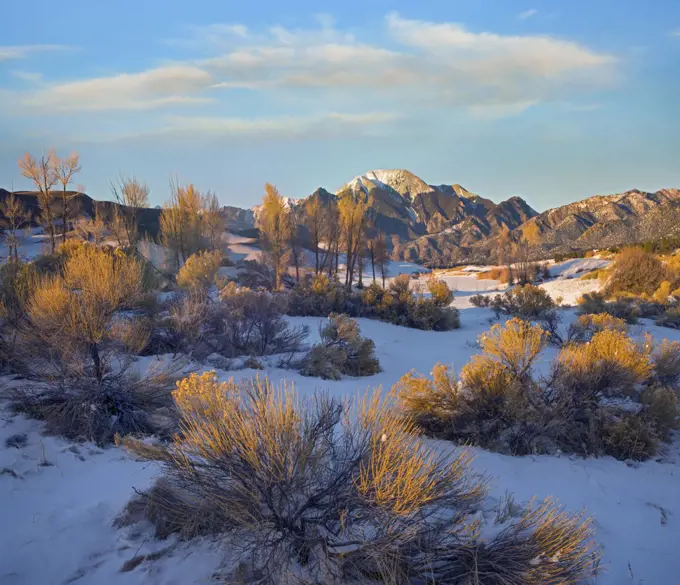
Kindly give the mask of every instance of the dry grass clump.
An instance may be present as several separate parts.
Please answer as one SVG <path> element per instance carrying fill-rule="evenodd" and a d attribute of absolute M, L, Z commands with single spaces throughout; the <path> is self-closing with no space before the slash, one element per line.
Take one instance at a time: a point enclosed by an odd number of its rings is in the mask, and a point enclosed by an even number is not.
<path fill-rule="evenodd" d="M 511 320 L 503 327 L 497 325 L 479 340 L 483 351 L 462 368 L 459 380 L 442 366 L 435 367 L 432 378 L 410 373 L 402 377 L 395 388 L 405 413 L 424 431 L 435 437 L 476 444 L 488 448 L 519 455 L 530 453 L 553 453 L 559 450 L 587 455 L 610 455 L 621 458 L 645 459 L 658 452 L 660 441 L 668 441 L 678 425 L 678 393 L 680 377 L 680 343 L 663 342 L 654 350 L 649 338 L 642 347 L 625 334 L 623 322 L 604 317 L 585 320 L 588 327 L 602 327 L 591 336 L 573 337 L 555 357 L 549 377 L 536 379 L 532 374 L 531 366 L 539 356 L 547 336 L 540 327 L 518 319 Z"/>
<path fill-rule="evenodd" d="M 216 250 L 214 251 L 201 251 L 188 257 L 185 263 L 179 270 L 177 276 L 177 285 L 183 288 L 206 288 L 215 283 L 215 278 L 222 262 L 222 254 Z"/>
<path fill-rule="evenodd" d="M 369 393 L 352 408 L 320 394 L 304 401 L 288 386 L 273 387 L 267 380 L 253 379 L 241 385 L 219 382 L 211 372 L 180 382 L 174 396 L 182 416 L 181 431 L 169 445 L 153 446 L 128 439 L 122 442 L 139 457 L 162 461 L 165 471 L 161 484 L 136 501 L 128 511 L 142 512 L 157 525 L 159 536 L 172 531 L 185 536 L 216 534 L 241 547 L 243 560 L 262 583 L 314 582 L 323 585 L 345 582 L 405 584 L 425 581 L 439 583 L 480 581 L 513 585 L 547 583 L 575 585 L 594 573 L 590 523 L 579 516 L 569 516 L 549 502 L 528 510 L 517 522 L 508 524 L 499 536 L 484 540 L 479 534 L 479 521 L 471 517 L 485 498 L 485 483 L 469 469 L 469 456 L 438 451 L 414 435 L 415 427 L 389 406 L 391 398 Z M 211 514 L 199 517 L 207 509 Z"/>
<path fill-rule="evenodd" d="M 495 267 L 487 271 L 479 272 L 477 274 L 477 279 L 484 279 L 495 280 L 500 282 L 504 284 L 513 284 L 513 277 L 512 272 L 509 267 L 503 267 Z"/>
<path fill-rule="evenodd" d="M 346 315 L 331 314 L 326 325 L 320 329 L 321 343 L 314 346 L 304 359 L 301 370 L 301 375 L 320 377 L 324 379 L 340 379 L 343 374 L 354 376 L 369 376 L 381 371 L 379 362 L 375 355 L 375 343 L 371 340 L 361 336 L 358 323 Z"/>

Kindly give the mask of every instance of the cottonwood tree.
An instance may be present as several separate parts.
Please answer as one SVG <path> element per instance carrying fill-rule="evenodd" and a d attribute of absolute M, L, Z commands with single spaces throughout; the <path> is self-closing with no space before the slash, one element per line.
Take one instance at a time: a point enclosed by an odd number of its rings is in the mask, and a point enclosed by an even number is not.
<path fill-rule="evenodd" d="M 172 195 L 170 200 L 164 204 L 160 219 L 160 225 L 163 244 L 169 248 L 173 255 L 177 270 L 185 262 L 187 258 L 203 248 L 202 227 L 202 198 L 199 190 L 195 188 L 192 183 L 185 187 L 172 184 Z"/>
<path fill-rule="evenodd" d="M 81 171 L 81 167 L 79 161 L 79 154 L 73 151 L 67 158 L 54 157 L 54 169 L 58 182 L 61 183 L 62 189 L 59 200 L 62 223 L 62 242 L 66 242 L 66 237 L 68 222 L 71 218 L 72 212 L 70 204 L 72 199 L 74 199 L 77 193 L 69 192 L 67 187 L 71 184 L 74 175 Z"/>
<path fill-rule="evenodd" d="M 363 193 L 356 194 L 346 189 L 339 195 L 338 207 L 342 232 L 342 237 L 346 254 L 346 285 L 348 289 L 352 286 L 355 270 L 365 236 L 365 229 L 367 222 L 368 203 Z"/>
<path fill-rule="evenodd" d="M 320 246 L 325 239 L 327 234 L 331 228 L 327 224 L 327 214 L 319 195 L 312 195 L 305 204 L 304 213 L 304 224 L 310 232 L 311 242 L 315 256 L 315 274 L 319 274 L 323 265 L 320 258 L 321 252 Z M 328 250 L 326 250 L 326 255 L 328 254 Z"/>
<path fill-rule="evenodd" d="M 298 282 L 300 279 L 300 268 L 304 266 L 304 244 L 301 230 L 304 217 L 304 208 L 296 206 L 291 206 L 288 211 L 288 215 L 290 223 L 290 246 L 292 263 L 295 269 L 296 279 Z"/>
<path fill-rule="evenodd" d="M 121 177 L 117 184 L 111 183 L 111 190 L 116 201 L 119 205 L 114 211 L 113 230 L 120 244 L 125 244 L 135 247 L 140 240 L 138 222 L 139 211 L 149 206 L 149 189 L 147 185 L 141 182 L 135 177 Z"/>
<path fill-rule="evenodd" d="M 282 279 L 290 254 L 291 223 L 289 217 L 289 211 L 284 198 L 280 194 L 278 189 L 268 182 L 265 186 L 265 194 L 263 198 L 263 204 L 258 219 L 258 227 L 263 236 L 267 262 L 274 271 L 275 281 L 275 290 L 281 290 Z"/>
<path fill-rule="evenodd" d="M 341 225 L 337 199 L 331 199 L 324 213 L 324 221 L 326 228 L 324 233 L 325 253 L 323 257 L 320 272 L 324 272 L 327 265 L 328 273 L 329 278 L 338 273 L 339 261 L 339 255 L 341 235 Z"/>
<path fill-rule="evenodd" d="M 18 247 L 22 240 L 21 230 L 27 219 L 26 212 L 22 203 L 12 192 L 4 199 L 0 203 L 0 210 L 6 219 L 7 225 L 4 236 L 4 239 L 8 247 L 8 260 L 18 262 Z"/>
<path fill-rule="evenodd" d="M 28 153 L 25 153 L 23 158 L 18 160 L 18 164 L 21 174 L 32 181 L 38 190 L 38 201 L 41 214 L 41 219 L 45 224 L 48 230 L 50 237 L 51 252 L 54 253 L 56 246 L 56 242 L 54 222 L 54 195 L 52 189 L 58 180 L 55 164 L 56 156 L 53 150 L 50 150 L 46 156 L 43 154 L 39 160 Z"/>
<path fill-rule="evenodd" d="M 202 215 L 203 231 L 210 247 L 215 250 L 222 248 L 222 236 L 225 230 L 226 226 L 224 218 L 222 214 L 218 198 L 214 193 L 208 191 L 202 198 Z"/>

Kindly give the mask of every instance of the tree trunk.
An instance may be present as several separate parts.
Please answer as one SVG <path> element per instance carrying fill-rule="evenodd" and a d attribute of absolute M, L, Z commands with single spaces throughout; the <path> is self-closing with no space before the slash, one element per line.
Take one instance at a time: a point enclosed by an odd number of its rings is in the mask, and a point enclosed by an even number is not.
<path fill-rule="evenodd" d="M 371 242 L 370 247 L 371 262 L 372 272 L 372 278 L 374 284 L 376 280 L 375 265 L 375 258 L 374 251 L 373 242 Z"/>
<path fill-rule="evenodd" d="M 96 378 L 98 382 L 101 382 L 103 378 L 102 366 L 97 344 L 91 342 L 90 347 L 91 356 L 93 361 L 95 373 Z"/>

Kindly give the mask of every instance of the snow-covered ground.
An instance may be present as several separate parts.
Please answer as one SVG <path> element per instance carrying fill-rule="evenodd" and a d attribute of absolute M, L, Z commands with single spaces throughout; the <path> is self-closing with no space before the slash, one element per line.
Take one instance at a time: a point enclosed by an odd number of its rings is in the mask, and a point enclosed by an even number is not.
<path fill-rule="evenodd" d="M 117 529 L 113 523 L 135 491 L 147 488 L 159 472 L 157 465 L 135 461 L 119 448 L 100 449 L 90 444 L 75 444 L 41 434 L 41 424 L 21 417 L 8 417 L 0 403 L 0 581 L 1 585 L 203 585 L 216 582 L 213 576 L 229 553 L 212 541 L 200 540 L 187 543 L 155 540 L 148 525 Z M 552 496 L 574 513 L 583 510 L 593 516 L 597 542 L 602 546 L 602 573 L 596 582 L 600 585 L 664 585 L 677 582 L 680 571 L 680 437 L 658 459 L 633 465 L 610 458 L 586 459 L 570 456 L 510 457 L 474 448 L 474 468 L 490 476 L 492 498 L 511 491 L 519 502 Z M 461 309 L 461 329 L 448 332 L 430 332 L 407 329 L 376 321 L 360 319 L 362 334 L 374 340 L 383 372 L 371 377 L 330 381 L 303 377 L 293 371 L 270 368 L 265 373 L 275 382 L 290 381 L 303 396 L 321 390 L 338 397 L 352 397 L 371 388 L 389 389 L 405 373 L 412 370 L 427 374 L 438 361 L 459 370 L 477 351 L 476 339 L 490 327 L 491 310 L 470 307 L 469 297 L 479 292 L 490 294 L 505 287 L 496 281 L 478 280 L 475 275 L 450 271 L 441 275 L 457 291 L 454 304 Z M 553 295 L 573 304 L 578 296 L 599 286 L 598 280 L 579 280 L 581 273 L 606 266 L 595 258 L 560 263 L 551 268 L 552 279 L 541 285 Z M 644 321 L 631 332 L 640 339 L 648 331 L 658 340 L 668 338 L 680 341 L 680 333 Z M 310 343 L 317 341 L 320 318 L 289 318 L 292 323 L 310 327 Z M 262 372 L 239 370 L 217 372 L 221 379 L 242 379 Z M 548 348 L 536 367 L 545 372 L 556 350 Z M 245 254 L 253 242 L 242 239 L 229 242 Z M 574 309 L 561 311 L 565 326 L 575 318 Z M 399 262 L 392 270 L 417 271 L 417 266 Z M 0 388 L 10 382 L 0 379 Z"/>
<path fill-rule="evenodd" d="M 149 527 L 143 525 L 119 530 L 112 523 L 136 490 L 147 488 L 158 472 L 156 465 L 134 461 L 119 448 L 99 449 L 91 445 L 76 445 L 40 434 L 40 423 L 17 417 L 0 421 L 0 583 L 10 585 L 62 585 L 66 583 L 108 585 L 196 585 L 208 583 L 227 552 L 204 540 L 187 543 L 155 540 Z M 680 555 L 676 554 L 680 535 L 680 463 L 679 441 L 657 460 L 631 465 L 610 458 L 586 459 L 568 456 L 510 457 L 473 448 L 475 469 L 486 472 L 492 480 L 491 495 L 498 498 L 510 490 L 520 502 L 552 495 L 574 513 L 584 509 L 595 518 L 596 538 L 603 550 L 602 574 L 598 579 L 599 585 L 675 583 L 680 570 Z M 322 389 L 337 397 L 351 397 L 375 387 L 389 388 L 411 368 L 427 374 L 438 361 L 459 369 L 477 350 L 474 344 L 479 334 L 489 328 L 490 310 L 470 308 L 461 310 L 462 329 L 441 333 L 412 330 L 376 321 L 360 320 L 362 333 L 374 340 L 383 372 L 371 377 L 330 381 L 302 377 L 295 372 L 273 368 L 266 372 L 273 381 L 288 380 L 304 396 Z M 638 336 L 650 330 L 657 339 L 668 337 L 680 340 L 680 333 L 646 324 L 633 332 Z M 310 325 L 311 343 L 317 339 L 320 318 L 290 318 L 293 323 Z M 255 370 L 218 371 L 219 377 L 240 379 L 255 375 Z M 132 570 L 120 572 L 125 562 L 158 552 L 157 560 L 145 560 Z M 26 446 L 6 446 L 7 439 L 26 434 Z M 537 368 L 545 369 L 555 351 L 549 349 Z M 565 324 L 574 318 L 573 309 L 564 311 Z"/>

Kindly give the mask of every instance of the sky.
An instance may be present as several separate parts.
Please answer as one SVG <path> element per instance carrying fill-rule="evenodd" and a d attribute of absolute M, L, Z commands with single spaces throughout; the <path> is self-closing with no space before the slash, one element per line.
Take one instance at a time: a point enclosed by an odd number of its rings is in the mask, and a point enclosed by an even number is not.
<path fill-rule="evenodd" d="M 260 201 L 265 181 L 276 184 L 286 197 L 304 197 L 320 186 L 335 191 L 355 176 L 373 169 L 406 168 L 431 184 L 457 184 L 496 201 L 520 195 L 539 211 L 592 195 L 680 186 L 680 2 L 676 0 L 420 0 L 345 0 L 341 3 L 309 0 L 226 2 L 219 0 L 117 0 L 113 2 L 35 0 L 29 4 L 8 0 L 3 6 L 3 32 L 0 38 L 0 187 L 26 189 L 31 185 L 20 176 L 16 162 L 26 151 L 39 156 L 53 147 L 61 156 L 78 151 L 83 170 L 74 181 L 96 199 L 111 199 L 110 182 L 133 175 L 149 184 L 153 206 L 168 199 L 171 179 L 215 192 L 223 205 L 252 206 Z"/>

